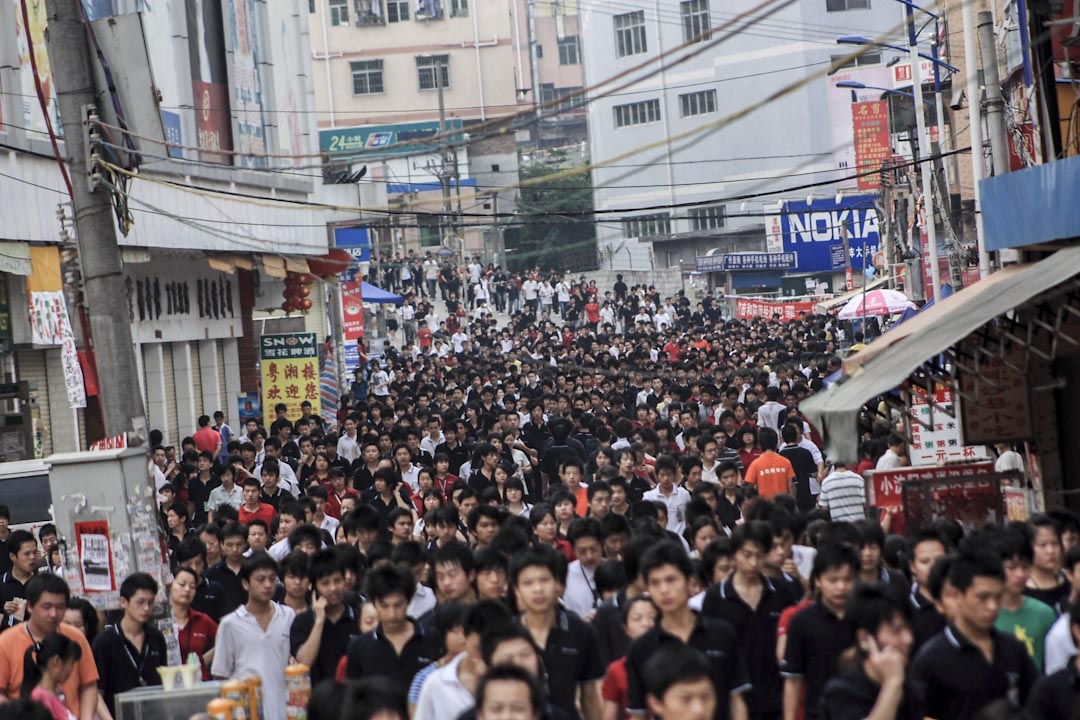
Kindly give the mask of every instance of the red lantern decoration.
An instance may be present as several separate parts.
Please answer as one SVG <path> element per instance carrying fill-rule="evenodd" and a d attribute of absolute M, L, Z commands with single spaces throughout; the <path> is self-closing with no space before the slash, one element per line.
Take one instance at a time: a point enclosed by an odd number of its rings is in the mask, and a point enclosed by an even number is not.
<path fill-rule="evenodd" d="M 296 295 L 301 298 L 307 298 L 310 294 L 310 285 L 299 285 L 296 291 Z"/>
<path fill-rule="evenodd" d="M 305 312 L 309 311 L 312 307 L 313 303 L 311 299 L 305 298 L 300 301 L 300 305 L 301 309 Z"/>

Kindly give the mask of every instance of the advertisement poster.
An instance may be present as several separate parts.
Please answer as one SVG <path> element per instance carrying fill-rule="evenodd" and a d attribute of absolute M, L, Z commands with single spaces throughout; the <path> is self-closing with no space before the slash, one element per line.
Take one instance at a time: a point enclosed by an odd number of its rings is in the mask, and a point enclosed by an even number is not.
<path fill-rule="evenodd" d="M 84 591 L 89 592 L 110 592 L 116 590 L 108 523 L 103 520 L 78 522 L 74 525 Z"/>
<path fill-rule="evenodd" d="M 882 91 L 873 88 L 880 87 L 890 88 L 891 69 L 883 65 L 869 65 L 861 67 L 850 67 L 842 68 L 828 76 L 828 109 L 834 159 L 836 169 L 842 171 L 845 178 L 853 175 L 856 162 L 855 148 L 852 135 L 854 104 L 866 101 L 882 100 Z M 855 89 L 838 86 L 842 82 L 854 82 L 861 83 L 868 87 Z M 849 181 L 853 187 L 855 182 Z"/>
<path fill-rule="evenodd" d="M 273 417 L 273 407 L 282 402 L 287 406 L 287 418 L 298 418 L 301 414 L 301 403 L 305 401 L 311 402 L 313 414 L 321 414 L 319 379 L 320 372 L 318 352 L 319 344 L 315 333 L 284 333 L 261 336 L 260 341 L 262 404 Z"/>
<path fill-rule="evenodd" d="M 18 57 L 18 67 L 22 69 L 19 87 L 23 109 L 23 124 L 27 129 L 45 135 L 47 129 L 38 98 L 32 70 L 30 45 L 33 44 L 33 61 L 36 65 L 38 77 L 55 133 L 59 136 L 63 136 L 63 128 L 59 121 L 58 109 L 45 37 L 47 14 L 44 0 L 37 2 L 25 1 L 27 17 L 29 21 L 29 39 L 22 12 L 23 0 L 13 0 L 13 15 L 16 21 Z"/>
<path fill-rule="evenodd" d="M 854 143 L 857 169 L 859 174 L 858 184 L 859 190 L 879 190 L 881 185 L 880 168 L 891 159 L 891 145 L 889 128 L 888 105 L 886 101 L 857 102 L 853 106 L 853 121 Z"/>
<path fill-rule="evenodd" d="M 813 314 L 816 303 L 809 301 L 787 302 L 777 302 L 753 299 L 736 299 L 736 318 L 742 320 L 751 319 L 761 317 L 770 318 L 774 315 L 778 315 L 780 320 L 785 321 L 795 320 L 800 314 Z"/>
<path fill-rule="evenodd" d="M 971 461 L 988 457 L 985 445 L 965 446 L 960 431 L 960 409 L 955 405 L 951 389 L 940 386 L 935 389 L 935 406 L 932 411 L 925 394 L 917 387 L 913 392 L 910 411 L 911 421 L 911 441 L 909 455 L 912 466 L 940 465 L 948 462 Z M 952 412 L 955 417 L 949 415 L 946 410 Z M 931 428 L 925 425 L 932 423 Z"/>
<path fill-rule="evenodd" d="M 779 215 L 783 252 L 796 252 L 798 272 L 840 271 L 845 267 L 843 248 L 845 228 L 848 236 L 848 249 L 853 270 L 860 271 L 864 268 L 864 254 L 871 258 L 880 250 L 879 224 L 874 194 L 850 195 L 845 194 L 839 197 L 810 198 L 813 202 L 807 203 L 805 198 L 785 201 L 783 212 Z"/>
<path fill-rule="evenodd" d="M 254 0 L 224 0 L 227 16 L 229 35 L 230 76 L 232 100 L 232 108 L 236 116 L 237 124 L 235 149 L 241 154 L 236 157 L 236 164 L 247 167 L 265 166 L 266 158 L 251 155 L 265 155 L 267 151 L 262 104 L 263 100 L 259 66 L 264 60 L 259 44 L 258 20 Z"/>
<path fill-rule="evenodd" d="M 243 421 L 259 419 L 261 412 L 261 406 L 258 394 L 254 392 L 248 392 L 244 393 L 238 393 L 238 411 L 239 419 Z"/>
<path fill-rule="evenodd" d="M 341 282 L 343 321 L 343 332 L 346 342 L 354 342 L 364 336 L 364 316 L 361 283 L 357 274 L 354 280 Z"/>
<path fill-rule="evenodd" d="M 186 0 L 186 10 L 189 52 L 195 113 L 195 122 L 200 161 L 231 165 L 232 137 L 221 0 Z"/>

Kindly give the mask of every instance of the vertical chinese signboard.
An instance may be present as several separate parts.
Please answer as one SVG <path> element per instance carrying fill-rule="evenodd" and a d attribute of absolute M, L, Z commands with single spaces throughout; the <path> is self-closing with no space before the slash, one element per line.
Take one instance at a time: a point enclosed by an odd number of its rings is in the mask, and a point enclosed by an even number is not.
<path fill-rule="evenodd" d="M 1034 434 L 1030 396 L 1026 377 L 1018 368 L 1025 367 L 1023 347 L 1015 345 L 1004 358 L 986 357 L 979 367 L 977 376 L 966 372 L 960 374 L 960 390 L 971 402 L 965 402 L 962 424 L 964 437 L 968 442 L 992 443 L 1030 439 Z M 977 353 L 976 340 L 967 342 L 965 348 Z"/>
<path fill-rule="evenodd" d="M 880 190 L 880 175 L 877 171 L 891 158 L 891 150 L 887 101 L 855 102 L 852 107 L 855 157 L 859 175 L 858 186 L 860 190 Z"/>
<path fill-rule="evenodd" d="M 951 389 L 939 385 L 935 390 L 935 405 L 932 409 L 923 391 L 917 387 L 913 391 L 910 410 L 911 426 L 911 442 L 909 453 L 912 466 L 940 465 L 949 462 L 970 461 L 987 458 L 986 447 L 979 445 L 964 445 L 960 428 L 960 409 L 955 405 Z"/>
<path fill-rule="evenodd" d="M 287 405 L 287 417 L 295 419 L 301 416 L 301 403 L 307 401 L 311 403 L 313 413 L 317 415 L 321 412 L 319 381 L 319 364 L 317 335 L 313 333 L 287 333 L 261 336 L 260 343 L 262 393 L 262 404 L 267 413 L 272 413 L 275 406 L 281 402 Z"/>

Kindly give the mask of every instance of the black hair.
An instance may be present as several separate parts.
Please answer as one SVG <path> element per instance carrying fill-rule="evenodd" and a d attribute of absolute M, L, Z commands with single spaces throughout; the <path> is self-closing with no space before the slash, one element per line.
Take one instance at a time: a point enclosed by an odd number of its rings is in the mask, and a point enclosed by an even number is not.
<path fill-rule="evenodd" d="M 244 563 L 239 574 L 240 579 L 250 581 L 252 574 L 260 570 L 272 570 L 276 575 L 278 572 L 278 563 L 269 554 L 264 551 L 260 551 L 252 554 Z"/>
<path fill-rule="evenodd" d="M 480 647 L 482 657 L 485 663 L 490 665 L 493 656 L 499 645 L 509 640 L 518 639 L 526 641 L 536 652 L 538 660 L 542 661 L 542 653 L 535 643 L 530 632 L 518 623 L 509 622 L 496 624 L 489 627 L 482 633 Z"/>
<path fill-rule="evenodd" d="M 988 577 L 1003 581 L 1005 577 L 1001 559 L 989 550 L 968 549 L 958 554 L 950 565 L 946 577 L 949 583 L 961 593 L 966 593 L 977 577 Z"/>
<path fill-rule="evenodd" d="M 426 562 L 427 557 L 419 542 L 414 541 L 407 541 L 393 546 L 391 557 L 393 563 L 404 567 L 411 568 L 421 565 Z"/>
<path fill-rule="evenodd" d="M 565 583 L 568 563 L 565 555 L 548 546 L 536 545 L 512 557 L 509 566 L 508 574 L 511 587 L 516 587 L 520 573 L 528 567 L 542 567 L 548 569 L 559 583 Z"/>
<path fill-rule="evenodd" d="M 81 660 L 82 654 L 81 647 L 78 642 L 58 632 L 53 632 L 44 637 L 39 643 L 31 643 L 24 654 L 23 665 L 24 672 L 19 697 L 23 700 L 29 700 L 34 689 L 41 681 L 49 661 L 55 657 L 65 662 Z"/>
<path fill-rule="evenodd" d="M 188 519 L 189 515 L 188 509 L 184 503 L 174 503 L 168 507 L 168 512 L 173 512 L 180 518 L 186 520 Z"/>
<path fill-rule="evenodd" d="M 406 601 L 410 601 L 415 592 L 416 582 L 410 571 L 402 567 L 391 564 L 384 564 L 372 568 L 367 574 L 365 580 L 365 596 L 373 602 L 397 594 L 403 595 Z"/>
<path fill-rule="evenodd" d="M 178 564 L 182 564 L 196 558 L 201 558 L 205 565 L 207 549 L 204 543 L 195 535 L 186 535 L 173 552 L 173 560 Z"/>
<path fill-rule="evenodd" d="M 730 537 L 730 546 L 732 554 L 739 551 L 743 545 L 749 542 L 757 544 L 763 553 L 767 553 L 773 548 L 773 528 L 765 521 L 756 520 L 736 526 Z"/>
<path fill-rule="evenodd" d="M 298 550 L 294 550 L 283 558 L 278 565 L 278 570 L 279 576 L 283 579 L 289 575 L 300 578 L 310 578 L 310 573 L 311 559 L 307 554 Z"/>
<path fill-rule="evenodd" d="M 40 599 L 41 595 L 45 593 L 63 595 L 66 603 L 70 600 L 70 591 L 66 582 L 60 577 L 52 573 L 40 573 L 33 576 L 26 584 L 26 598 L 28 606 L 34 607 Z"/>
<path fill-rule="evenodd" d="M 472 634 L 482 635 L 488 629 L 511 623 L 513 617 L 509 608 L 503 603 L 493 600 L 480 600 L 467 608 L 463 623 L 463 627 L 467 635 Z"/>
<path fill-rule="evenodd" d="M 547 515 L 551 515 L 554 519 L 554 504 L 540 503 L 532 508 L 529 513 L 529 521 L 533 528 L 540 524 Z"/>
<path fill-rule="evenodd" d="M 98 633 L 100 628 L 99 620 L 96 609 L 86 598 L 80 597 L 74 597 L 69 600 L 68 605 L 68 610 L 75 610 L 79 612 L 84 626 L 84 633 L 87 639 L 88 643 L 92 644 Z"/>
<path fill-rule="evenodd" d="M 23 544 L 32 543 L 37 548 L 37 541 L 31 532 L 22 529 L 11 532 L 6 543 L 8 548 L 12 554 L 17 554 Z"/>
<path fill-rule="evenodd" d="M 230 537 L 243 537 L 246 543 L 247 533 L 247 527 L 237 522 L 229 522 L 222 527 L 221 535 L 222 541 Z"/>
<path fill-rule="evenodd" d="M 463 628 L 468 606 L 462 603 L 450 601 L 438 604 L 434 611 L 434 625 L 436 636 L 436 656 L 441 657 L 447 653 L 446 636 L 456 628 Z"/>
<path fill-rule="evenodd" d="M 474 554 L 474 567 L 477 572 L 496 569 L 506 572 L 508 567 L 508 560 L 506 555 L 491 547 L 485 547 L 477 550 Z"/>
<path fill-rule="evenodd" d="M 338 553 L 334 549 L 328 548 L 318 550 L 315 555 L 310 558 L 309 569 L 309 576 L 313 586 L 321 579 L 331 576 L 335 573 L 340 573 L 344 578 L 344 565 Z"/>
<path fill-rule="evenodd" d="M 493 682 L 510 681 L 523 683 L 528 689 L 530 703 L 532 714 L 537 715 L 545 706 L 544 693 L 539 680 L 520 667 L 514 665 L 505 664 L 492 667 L 482 676 L 478 684 L 476 694 L 476 705 L 478 709 L 483 707 L 488 685 Z"/>
<path fill-rule="evenodd" d="M 357 680 L 347 681 L 344 685 L 341 702 L 338 706 L 340 710 L 336 717 L 352 720 L 369 720 L 383 714 L 404 718 L 408 717 L 405 689 L 384 677 L 370 677 Z"/>
<path fill-rule="evenodd" d="M 642 555 L 639 565 L 639 575 L 647 581 L 649 573 L 665 565 L 673 565 L 684 577 L 689 578 L 693 575 L 693 567 L 689 557 L 682 545 L 670 540 L 667 540 L 653 546 Z"/>
<path fill-rule="evenodd" d="M 859 584 L 853 591 L 848 600 L 844 619 L 851 630 L 853 636 L 860 629 L 874 636 L 883 625 L 888 623 L 898 616 L 907 618 L 905 608 L 900 604 L 886 591 L 879 586 Z"/>
<path fill-rule="evenodd" d="M 616 560 L 605 560 L 598 565 L 594 574 L 594 581 L 597 594 L 602 596 L 604 592 L 618 591 L 627 585 L 627 578 L 623 563 Z"/>
<path fill-rule="evenodd" d="M 595 480 L 588 486 L 587 493 L 587 499 L 591 502 L 596 494 L 603 492 L 606 493 L 611 494 L 611 487 L 606 481 L 600 480 Z"/>
<path fill-rule="evenodd" d="M 848 545 L 830 542 L 820 546 L 814 560 L 810 579 L 815 582 L 827 571 L 847 567 L 851 568 L 853 574 L 857 575 L 861 564 L 858 556 L 853 548 Z"/>
<path fill-rule="evenodd" d="M 570 524 L 567 533 L 567 539 L 572 547 L 579 539 L 592 537 L 602 544 L 603 540 L 603 532 L 600 524 L 595 518 L 575 518 Z"/>
<path fill-rule="evenodd" d="M 661 699 L 673 685 L 707 679 L 712 681 L 715 671 L 707 657 L 699 649 L 680 643 L 662 643 L 645 665 L 644 676 L 648 694 Z"/>
<path fill-rule="evenodd" d="M 485 503 L 482 503 L 471 509 L 466 518 L 466 524 L 470 532 L 475 532 L 480 519 L 484 518 L 493 520 L 500 525 L 504 517 L 504 513 L 502 509 Z M 485 490 L 485 495 L 488 490 L 493 490 L 497 493 L 497 489 L 490 487 Z"/>
<path fill-rule="evenodd" d="M 126 577 L 122 582 L 119 591 L 120 597 L 126 600 L 130 600 L 138 590 L 143 590 L 148 591 L 153 595 L 157 594 L 159 587 L 157 582 L 150 574 L 143 572 L 136 572 Z"/>
<path fill-rule="evenodd" d="M 378 510 L 374 507 L 368 504 L 361 504 L 353 510 L 346 514 L 342 521 L 342 525 L 347 535 L 356 533 L 360 531 L 377 531 L 380 529 L 381 517 Z"/>
<path fill-rule="evenodd" d="M 621 534 L 630 536 L 631 532 L 631 527 L 629 521 L 625 516 L 614 513 L 610 513 L 599 521 L 602 534 L 604 539 L 612 536 Z"/>
<path fill-rule="evenodd" d="M 993 540 L 991 546 L 1003 563 L 1012 560 L 1017 559 L 1028 564 L 1033 561 L 1033 550 L 1026 537 L 1018 531 L 1006 530 L 996 535 Z"/>
<path fill-rule="evenodd" d="M 432 562 L 433 567 L 446 564 L 457 565 L 467 574 L 475 569 L 475 560 L 472 552 L 465 544 L 457 542 L 451 542 L 444 546 L 437 549 L 433 557 Z"/>

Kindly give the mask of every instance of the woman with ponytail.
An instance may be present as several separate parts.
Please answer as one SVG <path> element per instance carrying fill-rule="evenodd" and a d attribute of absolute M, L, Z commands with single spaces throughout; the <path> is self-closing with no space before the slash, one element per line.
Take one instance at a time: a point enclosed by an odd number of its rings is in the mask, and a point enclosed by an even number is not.
<path fill-rule="evenodd" d="M 24 672 L 21 690 L 21 699 L 41 703 L 50 713 L 53 720 L 76 720 L 59 695 L 63 684 L 68 680 L 82 655 L 81 649 L 78 643 L 63 635 L 54 632 L 48 635 L 39 643 L 28 648 L 24 656 Z"/>

